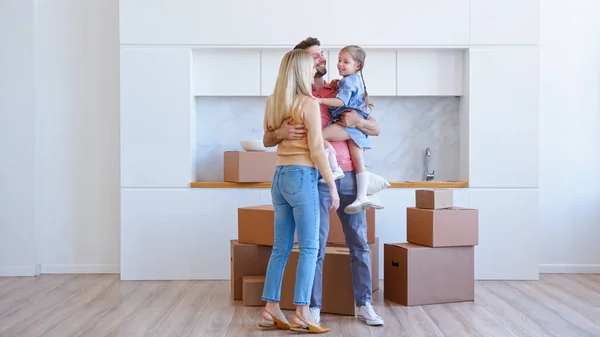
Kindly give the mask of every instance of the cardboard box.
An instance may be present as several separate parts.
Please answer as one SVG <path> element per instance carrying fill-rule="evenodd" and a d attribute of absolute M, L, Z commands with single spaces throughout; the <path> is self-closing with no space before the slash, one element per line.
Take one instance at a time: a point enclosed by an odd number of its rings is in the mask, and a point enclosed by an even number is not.
<path fill-rule="evenodd" d="M 474 246 L 433 248 L 409 243 L 397 243 L 395 244 L 384 244 L 384 299 L 389 300 L 407 306 L 447 303 L 469 301 L 474 301 Z"/>
<path fill-rule="evenodd" d="M 342 226 L 337 212 L 330 212 L 330 227 L 327 242 L 327 244 L 332 245 L 337 245 L 346 246 L 345 238 Z M 375 242 L 375 210 L 371 208 L 366 211 L 367 233 L 367 242 L 370 244 Z"/>
<path fill-rule="evenodd" d="M 231 292 L 233 300 L 242 300 L 243 292 L 243 277 L 248 276 L 265 276 L 272 249 L 273 247 L 250 244 L 246 244 L 240 243 L 236 240 L 230 240 L 231 252 Z"/>
<path fill-rule="evenodd" d="M 254 244 L 272 246 L 274 241 L 274 208 L 272 204 L 270 205 L 262 205 L 243 207 L 238 208 L 238 242 L 243 243 Z M 295 233 L 294 243 L 298 243 L 297 235 Z"/>
<path fill-rule="evenodd" d="M 262 294 L 265 280 L 265 276 L 244 276 L 242 279 L 242 302 L 244 306 L 261 306 L 265 304 L 262 298 Z"/>
<path fill-rule="evenodd" d="M 421 209 L 408 206 L 407 211 L 407 241 L 411 243 L 433 247 L 468 246 L 478 245 L 478 209 L 452 207 L 447 209 Z"/>
<path fill-rule="evenodd" d="M 329 246 L 326 249 L 326 253 L 323 266 L 322 303 L 321 313 L 347 315 L 355 315 L 356 310 L 353 289 L 349 247 Z M 294 310 L 295 306 L 293 303 L 295 282 L 296 278 L 296 270 L 298 262 L 299 251 L 296 246 L 290 255 L 285 269 L 282 283 L 280 307 L 283 309 Z M 379 239 L 377 238 L 375 244 L 370 244 L 372 272 L 372 286 L 374 291 L 379 289 L 379 248 L 378 250 Z"/>
<path fill-rule="evenodd" d="M 275 152 L 256 152 L 234 151 L 226 151 L 224 154 L 224 182 L 272 182 L 277 160 L 277 156 Z"/>
<path fill-rule="evenodd" d="M 416 205 L 417 208 L 428 209 L 441 209 L 446 208 L 453 207 L 453 189 L 420 189 L 415 191 Z"/>

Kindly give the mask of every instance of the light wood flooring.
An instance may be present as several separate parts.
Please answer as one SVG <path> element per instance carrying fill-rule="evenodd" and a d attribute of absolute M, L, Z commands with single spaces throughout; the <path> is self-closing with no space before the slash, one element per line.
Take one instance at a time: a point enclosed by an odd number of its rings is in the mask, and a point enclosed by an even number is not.
<path fill-rule="evenodd" d="M 118 275 L 44 275 L 33 278 L 0 278 L 0 337 L 53 336 L 65 337 L 76 336 L 167 336 L 285 336 L 296 333 L 285 331 L 264 331 L 256 326 L 261 307 L 244 307 L 239 301 L 231 301 L 229 281 L 120 281 Z M 600 275 L 588 274 L 542 274 L 540 281 L 480 281 L 476 283 L 476 300 L 472 302 L 414 307 L 405 307 L 383 300 L 381 289 L 374 294 L 374 305 L 385 321 L 384 327 L 368 327 L 352 317 L 323 315 L 323 323 L 331 327 L 333 331 L 323 336 L 458 336 L 506 337 L 517 336 L 600 336 Z"/>

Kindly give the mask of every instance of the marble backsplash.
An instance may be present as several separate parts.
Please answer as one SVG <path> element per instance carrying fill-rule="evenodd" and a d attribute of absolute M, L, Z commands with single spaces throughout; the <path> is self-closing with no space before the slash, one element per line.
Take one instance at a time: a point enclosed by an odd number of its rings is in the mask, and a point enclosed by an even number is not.
<path fill-rule="evenodd" d="M 390 181 L 407 181 L 424 180 L 425 149 L 429 147 L 431 151 L 430 171 L 435 170 L 435 180 L 458 180 L 460 159 L 459 146 L 459 97 L 373 97 L 374 107 L 373 114 L 380 126 L 380 136 L 372 138 L 372 149 L 365 152 L 365 159 L 368 170 L 378 174 Z M 238 140 L 253 139 L 262 139 L 263 133 L 262 125 L 263 121 L 265 97 L 196 97 L 197 117 L 197 181 L 223 181 L 223 151 L 242 150 Z"/>

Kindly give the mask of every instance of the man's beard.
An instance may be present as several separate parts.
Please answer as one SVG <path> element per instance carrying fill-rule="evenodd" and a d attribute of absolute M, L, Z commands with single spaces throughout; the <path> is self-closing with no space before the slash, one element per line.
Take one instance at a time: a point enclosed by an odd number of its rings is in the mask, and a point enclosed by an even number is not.
<path fill-rule="evenodd" d="M 325 62 L 322 67 L 322 68 L 320 67 L 315 70 L 317 70 L 314 77 L 316 78 L 320 78 L 324 77 L 327 73 L 327 68 Z M 322 69 L 319 69 L 320 68 Z"/>

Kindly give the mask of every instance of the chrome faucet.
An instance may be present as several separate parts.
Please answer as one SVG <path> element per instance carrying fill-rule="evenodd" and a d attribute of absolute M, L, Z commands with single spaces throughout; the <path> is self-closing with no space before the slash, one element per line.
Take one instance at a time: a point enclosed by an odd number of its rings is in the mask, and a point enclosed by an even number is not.
<path fill-rule="evenodd" d="M 434 169 L 432 173 L 429 173 L 429 160 L 431 156 L 431 152 L 429 147 L 427 147 L 425 151 L 425 181 L 430 181 L 434 179 L 435 170 Z"/>

